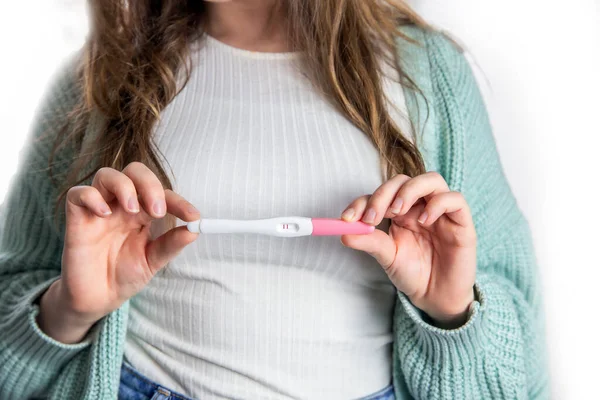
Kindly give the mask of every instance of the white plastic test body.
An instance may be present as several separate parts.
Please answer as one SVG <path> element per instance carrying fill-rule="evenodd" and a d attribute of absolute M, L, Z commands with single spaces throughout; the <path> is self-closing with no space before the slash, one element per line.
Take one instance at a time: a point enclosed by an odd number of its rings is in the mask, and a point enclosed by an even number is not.
<path fill-rule="evenodd" d="M 303 217 L 277 217 L 273 218 L 252 220 L 211 219 L 205 218 L 197 221 L 189 222 L 187 226 L 190 232 L 206 234 L 213 233 L 253 233 L 284 237 L 310 236 L 313 232 L 313 226 L 311 218 Z"/>

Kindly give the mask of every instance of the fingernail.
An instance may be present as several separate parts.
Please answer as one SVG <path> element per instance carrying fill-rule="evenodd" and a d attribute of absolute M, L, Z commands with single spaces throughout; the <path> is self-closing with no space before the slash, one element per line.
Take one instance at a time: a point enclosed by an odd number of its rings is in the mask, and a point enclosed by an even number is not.
<path fill-rule="evenodd" d="M 188 212 L 193 213 L 199 213 L 199 209 L 198 211 L 194 206 L 190 204 L 187 209 Z"/>
<path fill-rule="evenodd" d="M 418 221 L 419 223 L 423 224 L 426 220 L 428 216 L 428 213 L 425 211 L 419 216 Z"/>
<path fill-rule="evenodd" d="M 128 207 L 129 211 L 134 212 L 139 212 L 139 206 L 136 198 L 135 197 L 131 197 L 128 201 Z"/>
<path fill-rule="evenodd" d="M 153 207 L 153 211 L 154 211 L 156 215 L 163 215 L 165 211 L 165 206 L 163 201 L 162 200 L 158 200 L 154 202 Z"/>
<path fill-rule="evenodd" d="M 355 211 L 353 208 L 349 208 L 343 212 L 341 217 L 345 220 L 351 220 L 355 213 Z"/>
<path fill-rule="evenodd" d="M 100 210 L 103 215 L 111 215 L 112 213 L 112 212 L 106 205 L 102 205 L 101 207 L 100 205 Z"/>
<path fill-rule="evenodd" d="M 401 198 L 397 198 L 392 204 L 390 208 L 391 212 L 395 213 L 395 214 L 399 213 L 403 203 L 403 201 Z"/>
<path fill-rule="evenodd" d="M 371 208 L 369 208 L 366 213 L 363 217 L 363 221 L 369 223 L 375 222 L 374 221 L 376 214 L 375 210 Z"/>

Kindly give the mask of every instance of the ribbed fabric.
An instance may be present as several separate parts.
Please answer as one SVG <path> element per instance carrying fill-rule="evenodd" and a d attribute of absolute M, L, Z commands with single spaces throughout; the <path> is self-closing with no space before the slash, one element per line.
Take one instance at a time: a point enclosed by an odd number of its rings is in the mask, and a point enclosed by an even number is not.
<path fill-rule="evenodd" d="M 246 398 L 259 399 L 320 398 L 345 399 L 365 397 L 388 386 L 392 379 L 393 310 L 396 297 L 395 288 L 375 259 L 363 252 L 346 248 L 336 236 L 310 236 L 291 239 L 250 234 L 200 235 L 131 301 L 125 356 L 134 367 L 149 378 L 190 397 L 203 399 Z M 195 204 L 205 218 L 256 219 L 283 216 L 338 217 L 352 200 L 382 185 L 379 153 L 369 139 L 320 94 L 301 70 L 301 53 L 259 53 L 237 49 L 208 36 L 192 55 L 193 71 L 185 88 L 164 111 L 154 134 L 158 147 L 172 168 L 175 191 Z M 386 78 L 387 96 L 399 112 L 397 123 L 406 129 L 405 102 L 401 85 Z M 156 233 L 166 228 L 156 223 Z"/>
<path fill-rule="evenodd" d="M 412 306 L 406 297 L 398 291 L 393 321 L 393 379 L 397 398 L 440 399 L 473 399 L 496 398 L 540 399 L 549 398 L 541 296 L 535 255 L 528 224 L 515 201 L 501 167 L 484 105 L 472 73 L 464 57 L 441 34 L 408 27 L 403 30 L 421 42 L 419 47 L 399 39 L 400 58 L 429 101 L 429 113 L 425 111 L 422 97 L 405 89 L 408 111 L 423 139 L 421 148 L 428 170 L 437 170 L 445 177 L 452 190 L 461 190 L 472 210 L 478 237 L 477 304 L 467 323 L 454 331 L 431 327 L 424 315 Z M 116 399 L 120 367 L 125 346 L 129 302 L 99 322 L 84 344 L 62 345 L 44 335 L 35 325 L 36 306 L 31 301 L 60 274 L 61 238 L 65 227 L 56 232 L 50 224 L 51 199 L 54 193 L 44 169 L 50 143 L 29 141 L 21 155 L 21 164 L 2 208 L 0 240 L 0 398 L 15 399 L 46 396 L 52 399 Z M 78 98 L 73 91 L 72 79 L 68 68 L 48 93 L 33 129 L 34 137 L 46 128 L 55 129 L 60 125 L 59 116 Z M 304 299 L 298 298 L 296 304 L 285 314 L 293 327 L 301 321 L 294 312 Z M 225 246 L 213 250 L 212 256 L 218 258 L 232 248 Z M 215 165 L 215 171 L 231 171 L 232 165 L 227 170 Z M 231 212 L 248 217 L 241 209 Z M 354 305 L 348 304 L 348 316 Z"/>

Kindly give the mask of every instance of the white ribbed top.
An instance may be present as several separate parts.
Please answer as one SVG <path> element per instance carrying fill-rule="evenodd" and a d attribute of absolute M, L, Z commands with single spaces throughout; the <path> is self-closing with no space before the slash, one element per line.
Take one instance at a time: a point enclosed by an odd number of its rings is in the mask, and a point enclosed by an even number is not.
<path fill-rule="evenodd" d="M 379 390 L 391 383 L 392 316 L 396 292 L 380 265 L 368 254 L 344 247 L 337 236 L 285 238 L 248 234 L 204 234 L 187 247 L 132 300 L 125 356 L 144 375 L 183 394 L 204 400 L 230 398 L 258 399 L 323 398 L 340 399 L 359 398 Z M 315 91 L 298 66 L 302 53 L 257 53 L 232 47 L 206 35 L 205 44 L 192 52 L 194 67 L 190 82 L 164 111 L 155 131 L 157 144 L 173 169 L 174 189 L 195 205 L 206 218 L 256 219 L 280 216 L 337 217 L 354 198 L 374 191 L 381 183 L 378 152 L 366 136 Z M 401 111 L 393 115 L 408 134 L 403 91 L 398 83 L 386 80 L 387 95 Z"/>

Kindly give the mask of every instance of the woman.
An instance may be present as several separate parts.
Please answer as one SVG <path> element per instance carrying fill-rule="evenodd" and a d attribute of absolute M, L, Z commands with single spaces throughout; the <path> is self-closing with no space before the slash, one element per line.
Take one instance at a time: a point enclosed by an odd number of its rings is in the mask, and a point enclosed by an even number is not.
<path fill-rule="evenodd" d="M 86 45 L 57 79 L 44 103 L 3 209 L 0 256 L 1 398 L 119 399 L 157 398 L 360 398 L 364 399 L 419 398 L 542 398 L 547 397 L 540 292 L 529 229 L 503 175 L 484 106 L 472 74 L 462 54 L 446 37 L 430 28 L 402 2 L 369 0 L 293 1 L 166 1 L 91 2 L 92 27 Z M 332 217 L 364 222 L 378 227 L 372 234 L 287 239 L 248 234 L 198 235 L 175 223 L 207 217 L 248 219 L 291 215 Z"/>

